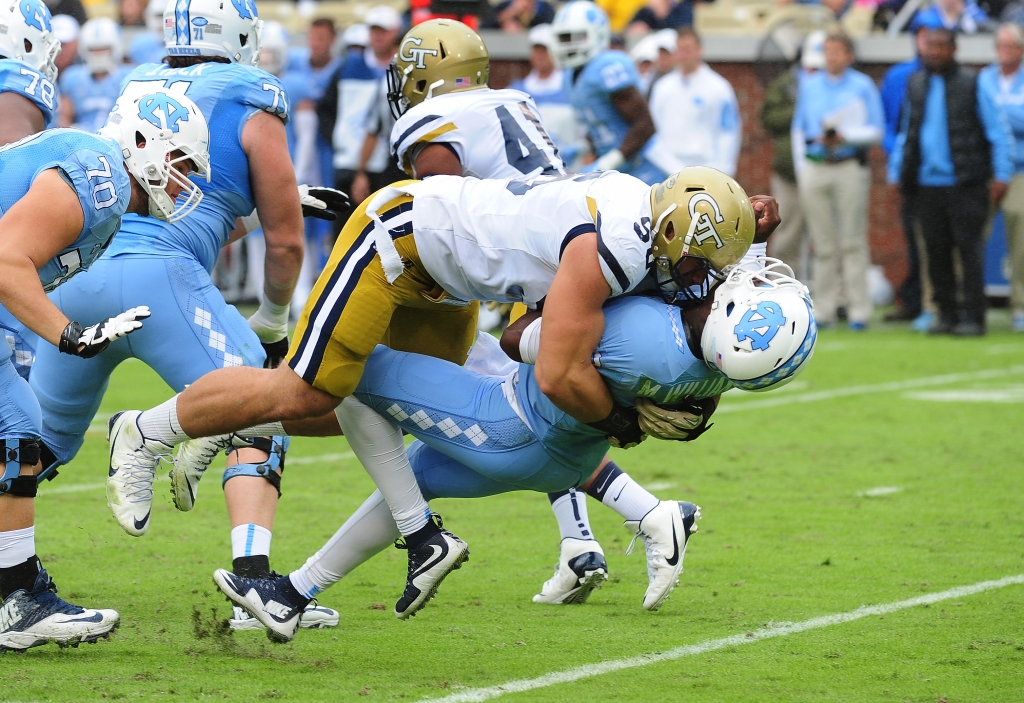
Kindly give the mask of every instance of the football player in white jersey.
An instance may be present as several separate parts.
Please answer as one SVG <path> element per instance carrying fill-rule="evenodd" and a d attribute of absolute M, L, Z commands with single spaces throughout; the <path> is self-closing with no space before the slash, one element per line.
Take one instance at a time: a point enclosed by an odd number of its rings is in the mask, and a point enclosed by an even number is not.
<path fill-rule="evenodd" d="M 530 95 L 516 90 L 494 90 L 488 87 L 489 53 L 480 36 L 462 22 L 438 18 L 418 25 L 405 35 L 388 72 L 389 101 L 397 121 L 391 135 L 391 147 L 400 165 L 411 177 L 421 179 L 434 175 L 460 175 L 495 179 L 512 178 L 527 180 L 535 176 L 564 174 L 565 170 L 554 144 L 542 125 L 539 110 Z"/>

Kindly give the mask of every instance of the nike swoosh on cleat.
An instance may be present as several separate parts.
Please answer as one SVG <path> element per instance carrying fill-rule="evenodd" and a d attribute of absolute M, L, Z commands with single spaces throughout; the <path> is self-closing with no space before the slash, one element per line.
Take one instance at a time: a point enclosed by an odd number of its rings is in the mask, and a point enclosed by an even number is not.
<path fill-rule="evenodd" d="M 151 509 L 142 520 L 134 519 L 134 523 L 135 529 L 140 530 L 144 528 L 147 524 L 151 514 Z"/>
<path fill-rule="evenodd" d="M 62 621 L 65 623 L 77 623 L 81 622 L 90 623 L 97 623 L 102 621 L 103 617 L 102 613 L 97 613 L 92 616 L 68 620 Z"/>
<path fill-rule="evenodd" d="M 674 566 L 678 563 L 679 555 L 679 548 L 676 533 L 674 520 L 672 524 L 673 540 L 674 551 L 671 558 L 667 559 L 667 563 L 672 566 Z"/>
<path fill-rule="evenodd" d="M 431 544 L 430 547 L 435 550 L 434 556 L 430 562 L 422 566 L 414 576 L 414 579 L 432 568 L 446 556 L 448 550 L 445 549 L 439 545 Z"/>

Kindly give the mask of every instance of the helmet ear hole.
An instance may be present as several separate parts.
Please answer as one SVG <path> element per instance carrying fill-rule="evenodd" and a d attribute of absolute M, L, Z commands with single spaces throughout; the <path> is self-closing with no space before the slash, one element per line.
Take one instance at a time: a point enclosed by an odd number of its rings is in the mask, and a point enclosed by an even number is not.
<path fill-rule="evenodd" d="M 447 58 L 447 53 L 443 42 L 439 41 L 440 57 L 442 60 Z"/>
<path fill-rule="evenodd" d="M 415 92 L 420 93 L 424 93 L 426 86 L 426 80 L 421 80 L 416 82 L 415 87 Z"/>
<path fill-rule="evenodd" d="M 142 133 L 136 130 L 135 136 L 135 140 L 137 148 L 145 148 L 147 144 L 147 141 Z"/>
<path fill-rule="evenodd" d="M 248 35 L 246 34 L 239 34 L 239 42 L 242 47 L 245 47 L 248 41 Z"/>
<path fill-rule="evenodd" d="M 666 241 L 671 241 L 674 239 L 675 235 L 674 227 L 674 223 L 670 221 L 666 227 L 665 236 Z"/>
<path fill-rule="evenodd" d="M 31 53 L 33 48 L 33 45 L 29 39 L 24 39 L 23 42 L 26 53 Z"/>
<path fill-rule="evenodd" d="M 727 304 L 726 311 L 726 317 L 730 316 L 732 312 L 735 307 L 735 305 L 732 301 Z M 795 323 L 794 321 L 794 325 L 795 327 Z"/>

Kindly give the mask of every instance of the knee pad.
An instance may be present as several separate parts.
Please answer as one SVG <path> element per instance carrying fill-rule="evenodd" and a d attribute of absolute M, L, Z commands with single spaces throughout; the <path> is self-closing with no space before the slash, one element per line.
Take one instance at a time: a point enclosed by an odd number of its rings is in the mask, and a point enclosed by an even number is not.
<path fill-rule="evenodd" d="M 26 439 L 0 439 L 0 448 L 2 448 L 3 470 L 0 476 L 0 495 L 9 494 L 18 497 L 35 497 L 38 483 L 35 476 L 20 477 L 21 466 L 32 466 L 40 462 L 40 444 L 38 440 Z"/>
<path fill-rule="evenodd" d="M 270 455 L 263 463 L 239 463 L 227 468 L 224 473 L 222 481 L 222 488 L 230 479 L 240 476 L 251 476 L 263 478 L 269 482 L 277 491 L 279 498 L 281 494 L 281 476 L 283 472 L 286 453 L 290 443 L 290 436 L 275 436 L 268 438 L 264 437 L 247 440 L 245 444 L 239 445 L 236 439 L 230 452 L 242 447 L 250 447 L 264 451 Z"/>

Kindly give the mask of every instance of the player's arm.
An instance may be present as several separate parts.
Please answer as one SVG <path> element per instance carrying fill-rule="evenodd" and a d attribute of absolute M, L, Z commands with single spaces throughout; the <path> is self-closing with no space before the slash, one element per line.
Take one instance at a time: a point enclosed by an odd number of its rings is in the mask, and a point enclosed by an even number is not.
<path fill-rule="evenodd" d="M 419 150 L 414 159 L 413 164 L 414 175 L 418 180 L 437 175 L 444 175 L 463 176 L 462 164 L 454 150 L 440 143 L 434 143 L 426 146 Z"/>
<path fill-rule="evenodd" d="M 618 148 L 623 158 L 627 160 L 633 157 L 644 147 L 655 132 L 655 126 L 647 104 L 639 90 L 633 85 L 614 93 L 610 96 L 612 103 L 618 113 L 630 126 Z"/>
<path fill-rule="evenodd" d="M 251 184 L 259 220 L 264 232 L 266 242 L 264 295 L 265 301 L 256 315 L 263 313 L 267 316 L 263 330 L 253 327 L 263 342 L 278 341 L 287 336 L 287 309 L 300 273 L 304 252 L 303 223 L 297 182 L 288 151 L 285 125 L 281 119 L 269 113 L 258 112 L 249 119 L 242 131 L 242 147 L 248 158 Z"/>
<path fill-rule="evenodd" d="M 530 326 L 536 321 L 541 319 L 541 313 L 537 311 L 531 311 L 522 315 L 514 322 L 508 325 L 502 333 L 499 343 L 501 348 L 514 362 L 524 362 L 522 348 L 525 333 L 528 339 L 532 334 L 526 330 L 532 330 Z"/>
<path fill-rule="evenodd" d="M 612 292 L 599 265 L 596 233 L 576 236 L 566 247 L 545 302 L 543 331 L 535 367 L 535 374 L 540 389 L 555 405 L 581 422 L 592 423 L 605 419 L 612 410 L 613 402 L 611 395 L 591 360 L 603 334 L 605 322 L 602 307 Z"/>
<path fill-rule="evenodd" d="M 84 212 L 75 191 L 54 168 L 39 174 L 26 194 L 0 218 L 0 301 L 13 315 L 41 337 L 55 346 L 59 345 L 62 333 L 70 321 L 46 296 L 37 273 L 47 262 L 73 243 L 81 233 L 84 225 Z"/>
<path fill-rule="evenodd" d="M 0 123 L 0 146 L 8 144 L 45 130 L 45 119 L 41 110 L 28 98 L 13 92 L 0 93 L 0 114 L 4 115 Z"/>

